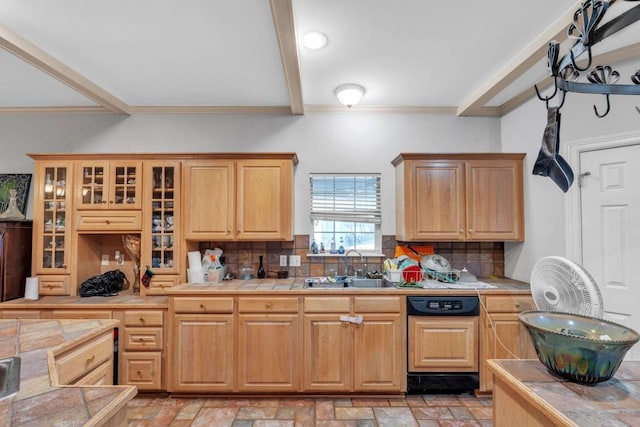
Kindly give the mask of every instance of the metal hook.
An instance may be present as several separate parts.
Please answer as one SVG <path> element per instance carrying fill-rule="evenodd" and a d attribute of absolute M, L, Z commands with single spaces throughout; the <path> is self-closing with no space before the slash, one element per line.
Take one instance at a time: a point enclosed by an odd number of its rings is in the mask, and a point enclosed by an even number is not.
<path fill-rule="evenodd" d="M 566 92 L 563 90 L 560 91 L 562 95 L 562 99 L 559 105 L 557 107 L 559 111 L 563 106 L 565 102 L 566 96 Z"/>
<path fill-rule="evenodd" d="M 597 108 L 596 105 L 593 105 L 594 110 L 597 117 L 602 118 L 606 116 L 609 113 L 610 109 L 610 105 L 609 94 L 607 94 L 605 95 L 607 103 L 606 107 L 606 111 L 602 114 L 599 113 Z"/>
<path fill-rule="evenodd" d="M 534 84 L 534 88 L 537 96 L 540 100 L 545 102 L 548 110 L 549 106 L 549 100 L 553 99 L 556 95 L 558 91 L 558 88 L 556 79 L 554 77 L 554 90 L 552 94 L 551 95 L 547 97 L 543 97 L 540 92 L 536 84 Z"/>
<path fill-rule="evenodd" d="M 588 58 L 588 62 L 586 67 L 584 68 L 579 68 L 576 62 L 574 54 L 572 50 L 570 48 L 569 52 L 572 65 L 574 69 L 580 72 L 586 71 L 587 70 L 591 67 L 592 61 L 591 47 L 588 47 L 587 50 Z"/>

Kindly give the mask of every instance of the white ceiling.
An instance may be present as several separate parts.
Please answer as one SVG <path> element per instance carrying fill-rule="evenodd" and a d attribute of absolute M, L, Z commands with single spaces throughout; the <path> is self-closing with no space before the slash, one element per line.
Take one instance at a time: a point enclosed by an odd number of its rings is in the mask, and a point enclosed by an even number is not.
<path fill-rule="evenodd" d="M 0 111 L 65 109 L 78 111 L 105 107 L 120 113 L 166 110 L 226 108 L 301 112 L 344 110 L 332 93 L 342 83 L 360 83 L 368 92 L 356 109 L 427 110 L 456 113 L 461 106 L 478 101 L 464 114 L 499 114 L 501 106 L 546 77 L 546 48 L 534 53 L 532 45 L 546 46 L 550 25 L 576 8 L 576 0 L 542 0 L 528 1 L 498 0 L 470 1 L 396 0 L 103 0 L 0 0 L 0 41 L 17 55 L 0 49 Z M 310 30 L 322 31 L 330 38 L 327 48 L 315 52 L 293 43 Z M 640 33 L 630 27 L 625 38 L 635 44 Z M 526 67 L 499 79 L 525 59 L 529 61 Z M 295 98 L 300 99 L 304 111 L 295 111 Z M 34 57 L 39 69 L 24 60 Z"/>

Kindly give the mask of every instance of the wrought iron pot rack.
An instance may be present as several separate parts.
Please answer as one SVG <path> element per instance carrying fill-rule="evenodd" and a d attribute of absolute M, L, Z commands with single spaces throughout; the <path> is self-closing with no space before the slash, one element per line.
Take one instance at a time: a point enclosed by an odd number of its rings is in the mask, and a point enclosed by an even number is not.
<path fill-rule="evenodd" d="M 605 117 L 610 111 L 609 95 L 640 95 L 640 69 L 630 76 L 632 84 L 616 84 L 621 75 L 609 65 L 597 65 L 590 70 L 593 58 L 591 50 L 594 45 L 632 24 L 640 19 L 640 5 L 635 6 L 605 23 L 600 24 L 610 6 L 614 4 L 617 0 L 586 0 L 574 14 L 573 19 L 567 30 L 568 37 L 575 40 L 573 46 L 563 57 L 559 59 L 560 44 L 554 40 L 548 43 L 547 62 L 549 71 L 554 80 L 554 89 L 552 94 L 548 96 L 542 96 L 537 86 L 534 86 L 538 98 L 546 103 L 549 110 L 549 101 L 559 95 L 558 109 L 564 105 L 566 92 L 601 94 L 606 96 L 606 109 L 602 114 L 594 104 L 594 110 L 597 117 Z M 587 66 L 580 67 L 577 62 L 578 57 L 587 54 Z M 580 82 L 576 81 L 585 71 L 588 82 Z M 640 0 L 623 0 L 627 1 L 640 1 Z M 640 107 L 635 109 L 640 113 Z"/>

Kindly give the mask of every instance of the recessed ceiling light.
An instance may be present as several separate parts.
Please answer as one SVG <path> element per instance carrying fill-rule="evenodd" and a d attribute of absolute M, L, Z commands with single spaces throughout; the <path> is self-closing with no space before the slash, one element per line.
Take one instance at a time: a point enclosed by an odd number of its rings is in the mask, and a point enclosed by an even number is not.
<path fill-rule="evenodd" d="M 313 50 L 317 50 L 322 48 L 326 46 L 328 42 L 327 36 L 323 33 L 315 31 L 307 32 L 303 37 L 303 46 L 309 49 Z"/>

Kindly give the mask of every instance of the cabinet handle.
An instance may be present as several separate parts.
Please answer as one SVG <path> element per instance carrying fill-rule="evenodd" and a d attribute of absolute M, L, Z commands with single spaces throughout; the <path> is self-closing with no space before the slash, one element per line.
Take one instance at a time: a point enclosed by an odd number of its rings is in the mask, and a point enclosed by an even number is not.
<path fill-rule="evenodd" d="M 200 304 L 200 308 L 203 310 L 206 310 L 206 307 L 202 304 Z"/>
<path fill-rule="evenodd" d="M 461 229 L 460 228 L 459 233 L 463 234 L 461 233 L 464 233 L 464 231 L 465 230 Z"/>
<path fill-rule="evenodd" d="M 142 372 L 139 370 L 137 370 L 136 373 L 138 377 L 141 377 L 142 376 Z"/>
<path fill-rule="evenodd" d="M 141 317 L 139 320 L 140 320 L 140 323 L 144 324 L 145 323 L 145 319 Z"/>
<path fill-rule="evenodd" d="M 107 204 L 107 202 L 108 201 L 104 200 L 100 203 L 105 204 Z"/>
<path fill-rule="evenodd" d="M 92 355 L 92 356 L 86 359 L 86 364 L 88 364 L 92 363 L 95 359 L 95 355 Z"/>
<path fill-rule="evenodd" d="M 109 204 L 113 204 L 114 203 L 111 199 L 109 202 Z"/>
<path fill-rule="evenodd" d="M 271 303 L 267 303 L 266 306 L 267 309 L 271 309 L 272 308 L 272 304 Z"/>
<path fill-rule="evenodd" d="M 474 233 L 474 230 L 473 229 L 469 229 L 469 233 Z"/>
<path fill-rule="evenodd" d="M 520 308 L 520 303 L 516 303 L 515 306 L 515 308 Z"/>
<path fill-rule="evenodd" d="M 106 219 L 108 220 L 105 220 L 105 222 L 108 226 L 110 224 L 110 220 Z"/>

